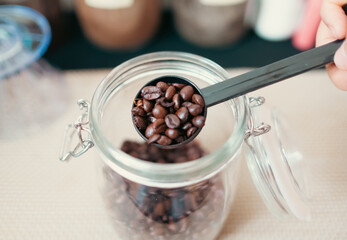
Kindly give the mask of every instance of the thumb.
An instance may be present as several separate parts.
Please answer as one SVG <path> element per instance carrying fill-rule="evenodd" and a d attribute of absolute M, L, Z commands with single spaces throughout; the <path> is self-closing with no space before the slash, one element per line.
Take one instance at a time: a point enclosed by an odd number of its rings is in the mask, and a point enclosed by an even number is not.
<path fill-rule="evenodd" d="M 347 44 L 345 39 L 344 41 L 340 47 L 336 52 L 334 57 L 334 61 L 337 68 L 343 70 L 347 70 Z"/>

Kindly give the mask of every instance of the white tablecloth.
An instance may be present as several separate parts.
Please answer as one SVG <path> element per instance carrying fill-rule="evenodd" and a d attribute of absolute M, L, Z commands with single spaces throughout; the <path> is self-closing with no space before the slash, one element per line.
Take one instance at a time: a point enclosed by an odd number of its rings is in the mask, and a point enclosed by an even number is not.
<path fill-rule="evenodd" d="M 69 93 L 68 105 L 66 111 L 47 127 L 29 136 L 14 140 L 0 140 L 0 239 L 12 240 L 34 239 L 38 240 L 75 239 L 115 239 L 114 231 L 108 220 L 96 185 L 94 160 L 96 153 L 94 149 L 83 156 L 66 163 L 59 162 L 58 156 L 65 126 L 75 120 L 79 113 L 76 103 L 79 98 L 91 99 L 92 95 L 98 84 L 110 70 L 65 71 L 66 88 Z M 268 102 L 278 107 L 294 120 L 293 130 L 299 133 L 310 171 L 311 183 L 311 198 L 312 220 L 308 222 L 299 221 L 292 217 L 280 220 L 271 215 L 264 205 L 253 184 L 245 164 L 242 167 L 241 179 L 234 203 L 219 240 L 256 239 L 347 239 L 347 93 L 336 89 L 329 80 L 325 71 L 316 70 L 266 88 L 251 94 L 265 96 Z M 231 74 L 236 75 L 246 70 L 242 69 L 230 69 Z"/>

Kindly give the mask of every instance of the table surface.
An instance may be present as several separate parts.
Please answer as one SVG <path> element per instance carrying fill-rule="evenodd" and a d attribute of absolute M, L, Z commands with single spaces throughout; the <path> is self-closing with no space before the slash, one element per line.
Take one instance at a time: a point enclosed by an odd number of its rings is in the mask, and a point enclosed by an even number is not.
<path fill-rule="evenodd" d="M 115 239 L 115 234 L 106 214 L 96 185 L 94 159 L 96 153 L 94 149 L 78 159 L 73 159 L 67 163 L 59 162 L 58 156 L 66 124 L 73 122 L 79 113 L 76 103 L 79 98 L 90 99 L 97 86 L 110 69 L 98 70 L 68 71 L 63 73 L 65 78 L 66 86 L 69 95 L 65 112 L 49 125 L 34 134 L 14 140 L 0 140 L 0 239 L 85 239 Z M 263 95 L 269 103 L 276 106 L 292 119 L 293 131 L 298 132 L 309 169 L 311 195 L 310 202 L 312 217 L 310 222 L 300 221 L 293 217 L 279 219 L 271 215 L 263 203 L 254 186 L 245 163 L 242 165 L 240 182 L 236 193 L 236 197 L 228 218 L 218 240 L 241 239 L 347 239 L 347 92 L 340 91 L 333 86 L 324 70 L 315 70 L 249 94 L 249 96 Z M 229 69 L 232 75 L 237 75 L 247 69 Z"/>

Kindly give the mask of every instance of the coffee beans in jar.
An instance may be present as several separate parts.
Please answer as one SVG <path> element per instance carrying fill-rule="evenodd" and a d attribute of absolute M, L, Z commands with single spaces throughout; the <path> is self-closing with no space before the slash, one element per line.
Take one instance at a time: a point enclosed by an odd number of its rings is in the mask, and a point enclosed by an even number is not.
<path fill-rule="evenodd" d="M 106 203 L 112 218 L 113 222 L 117 227 L 120 237 L 127 238 L 130 231 L 132 239 L 200 239 L 216 231 L 222 220 L 218 217 L 223 209 L 223 202 L 225 191 L 223 187 L 222 180 L 217 176 L 202 181 L 188 186 L 173 188 L 161 188 L 148 186 L 131 181 L 121 176 L 115 172 L 108 166 L 104 166 L 103 170 L 106 180 L 106 184 L 104 188 L 104 195 L 107 196 Z M 164 164 L 173 163 L 180 163 L 189 161 L 193 161 L 203 156 L 205 152 L 198 143 L 194 141 L 174 149 L 161 149 L 154 145 L 150 145 L 146 143 L 139 143 L 131 141 L 125 141 L 122 145 L 121 150 L 134 157 L 147 161 Z"/>
<path fill-rule="evenodd" d="M 153 143 L 166 146 L 178 144 L 195 137 L 205 124 L 205 118 L 206 112 L 204 99 L 194 87 L 187 84 L 176 82 L 157 81 L 154 85 L 149 85 L 142 88 L 140 93 L 134 101 L 132 109 L 132 118 L 135 126 L 142 136 L 146 138 L 148 145 Z"/>
<path fill-rule="evenodd" d="M 158 87 L 161 91 L 150 92 L 164 97 L 170 84 L 157 76 L 175 76 L 171 84 L 175 91 L 174 95 L 169 90 L 166 97 L 172 100 L 161 101 L 161 106 L 170 114 L 174 114 L 184 121 L 189 105 L 199 103 L 199 97 L 193 95 L 188 104 L 177 92 L 182 88 L 178 79 L 189 79 L 191 85 L 204 86 L 220 82 L 230 77 L 225 70 L 207 59 L 186 53 L 162 52 L 138 57 L 114 69 L 101 83 L 95 93 L 89 108 L 88 104 L 83 101 L 84 111 L 89 109 L 90 131 L 92 142 L 96 146 L 98 154 L 97 174 L 103 174 L 97 178 L 101 194 L 107 208 L 106 212 L 110 215 L 112 224 L 115 229 L 115 239 L 140 240 L 152 239 L 167 240 L 213 240 L 218 236 L 229 214 L 235 195 L 242 161 L 244 137 L 249 123 L 249 107 L 245 97 L 238 98 L 233 101 L 219 104 L 209 109 L 209 117 L 212 124 L 205 125 L 198 139 L 207 154 L 197 159 L 192 157 L 200 151 L 187 149 L 187 155 L 177 155 L 169 151 L 153 150 L 158 144 L 137 143 L 133 146 L 127 142 L 127 150 L 122 145 L 125 139 L 134 139 L 138 138 L 131 119 L 132 107 L 124 103 L 132 103 L 136 95 L 135 106 L 143 110 L 135 110 L 138 123 L 144 125 L 142 133 L 155 119 L 154 114 L 147 115 L 157 104 L 156 100 L 146 100 L 141 95 L 141 87 L 153 79 L 165 82 L 151 85 Z M 187 117 L 187 121 L 179 126 L 185 131 L 195 126 Z M 178 137 L 180 132 L 165 126 L 163 132 Z M 187 107 L 179 114 L 175 113 L 182 107 Z M 204 105 L 209 107 L 209 103 L 205 97 Z M 174 148 L 187 146 L 186 142 Z M 162 126 L 164 121 L 160 121 L 156 126 Z M 175 150 L 161 147 L 162 150 Z M 170 112 L 170 108 L 174 108 L 175 112 Z M 192 156 L 190 161 L 187 156 Z M 149 157 L 157 154 L 157 157 Z M 197 117 L 196 122 L 200 121 Z"/>

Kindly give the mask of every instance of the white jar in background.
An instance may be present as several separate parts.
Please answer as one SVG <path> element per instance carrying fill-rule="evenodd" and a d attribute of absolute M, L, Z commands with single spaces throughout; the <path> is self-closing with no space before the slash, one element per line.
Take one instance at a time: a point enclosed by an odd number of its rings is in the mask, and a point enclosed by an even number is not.
<path fill-rule="evenodd" d="M 254 23 L 254 29 L 257 35 L 262 38 L 267 40 L 274 41 L 279 41 L 289 39 L 297 29 L 301 21 L 305 7 L 305 0 L 253 0 L 254 4 L 252 5 L 257 5 L 259 9 L 253 9 L 257 11 L 252 13 L 257 16 Z"/>

